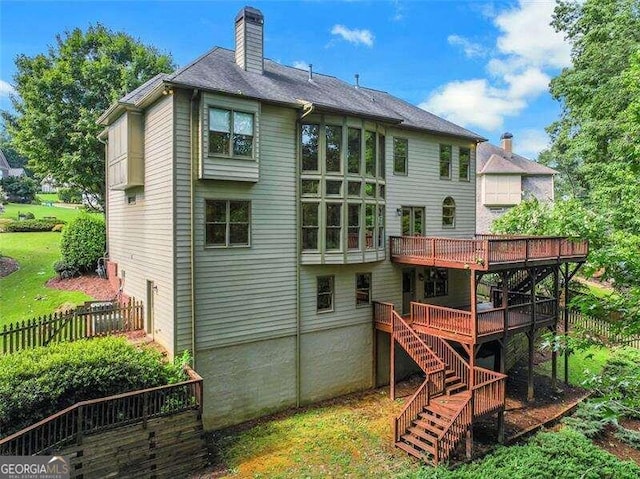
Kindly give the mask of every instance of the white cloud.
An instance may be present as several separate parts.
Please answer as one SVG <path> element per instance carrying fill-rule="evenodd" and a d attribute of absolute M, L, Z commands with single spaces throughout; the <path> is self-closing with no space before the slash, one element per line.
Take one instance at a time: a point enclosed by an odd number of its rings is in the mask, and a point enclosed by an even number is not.
<path fill-rule="evenodd" d="M 550 139 L 545 131 L 536 129 L 525 129 L 514 134 L 514 150 L 518 152 L 519 154 L 528 158 L 534 159 L 538 157 L 539 153 L 548 147 L 550 143 Z"/>
<path fill-rule="evenodd" d="M 292 64 L 292 66 L 299 69 L 308 70 L 309 66 L 308 62 L 297 60 L 299 61 L 294 61 Z"/>
<path fill-rule="evenodd" d="M 472 42 L 466 38 L 458 35 L 449 35 L 447 40 L 450 45 L 461 47 L 465 54 L 468 58 L 479 57 L 484 56 L 486 52 L 484 47 L 477 43 Z"/>
<path fill-rule="evenodd" d="M 494 47 L 478 45 L 459 35 L 449 35 L 448 44 L 461 47 L 467 57 L 492 52 L 485 68 L 488 77 L 454 81 L 437 88 L 421 106 L 458 123 L 490 130 L 496 130 L 503 127 L 506 118 L 519 115 L 531 101 L 547 90 L 550 79 L 550 71 L 570 65 L 570 47 L 561 34 L 556 33 L 550 25 L 555 3 L 550 1 L 520 0 L 514 7 L 500 11 L 494 9 L 491 13 L 493 22 L 499 33 Z"/>
<path fill-rule="evenodd" d="M 356 45 L 363 44 L 369 47 L 373 47 L 374 36 L 370 30 L 364 29 L 350 29 L 343 25 L 337 24 L 332 27 L 331 34 L 340 36 L 345 40 Z"/>
<path fill-rule="evenodd" d="M 393 10 L 393 14 L 391 18 L 392 21 L 398 22 L 404 19 L 405 17 L 405 8 L 403 4 L 398 0 L 392 0 Z"/>
<path fill-rule="evenodd" d="M 8 96 L 17 94 L 16 90 L 9 83 L 2 80 L 0 80 L 0 97 L 8 97 Z"/>

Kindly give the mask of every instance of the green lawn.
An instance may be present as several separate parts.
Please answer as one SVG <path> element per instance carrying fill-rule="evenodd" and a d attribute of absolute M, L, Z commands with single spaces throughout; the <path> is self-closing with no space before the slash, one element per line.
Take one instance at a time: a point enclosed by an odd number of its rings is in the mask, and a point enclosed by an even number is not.
<path fill-rule="evenodd" d="M 583 351 L 577 351 L 569 355 L 569 382 L 571 385 L 582 386 L 583 382 L 594 374 L 599 374 L 607 361 L 611 355 L 611 351 L 606 348 L 595 346 Z M 558 360 L 558 378 L 564 381 L 564 356 L 559 355 Z M 549 375 L 551 374 L 551 362 L 548 361 L 537 366 L 537 370 L 542 373 Z"/>
<path fill-rule="evenodd" d="M 55 203 L 59 201 L 59 198 L 57 193 L 38 193 L 36 196 L 38 200 L 42 202 L 46 202 Z"/>
<path fill-rule="evenodd" d="M 46 281 L 55 275 L 52 266 L 60 257 L 59 246 L 61 234 L 54 232 L 30 233 L 0 233 L 0 251 L 4 255 L 16 259 L 20 265 L 20 269 L 6 277 L 0 279 L 0 326 L 13 322 L 51 313 L 62 305 L 70 303 L 78 304 L 91 299 L 88 295 L 78 292 L 73 292 L 51 289 L 45 286 Z"/>
<path fill-rule="evenodd" d="M 18 216 L 18 213 L 25 213 L 30 212 L 35 215 L 36 219 L 40 219 L 44 217 L 54 217 L 69 222 L 78 216 L 81 210 L 53 205 L 53 206 L 36 205 L 28 204 L 18 204 L 10 203 L 5 205 L 5 209 L 4 213 L 0 214 L 0 218 L 10 218 L 16 220 Z"/>

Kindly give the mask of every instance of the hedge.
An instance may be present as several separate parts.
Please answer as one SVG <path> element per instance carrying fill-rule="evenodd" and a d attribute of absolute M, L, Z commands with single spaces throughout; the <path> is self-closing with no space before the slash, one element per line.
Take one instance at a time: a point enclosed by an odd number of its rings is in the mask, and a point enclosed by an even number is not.
<path fill-rule="evenodd" d="M 93 271 L 95 268 L 99 259 L 105 254 L 106 246 L 106 231 L 104 219 L 100 216 L 83 213 L 62 230 L 61 248 L 62 260 L 69 265 L 74 267 L 82 271 Z"/>
<path fill-rule="evenodd" d="M 60 220 L 28 219 L 29 220 L 14 221 L 4 226 L 4 232 L 36 232 L 53 231 L 56 226 L 60 224 L 64 224 L 64 221 Z"/>

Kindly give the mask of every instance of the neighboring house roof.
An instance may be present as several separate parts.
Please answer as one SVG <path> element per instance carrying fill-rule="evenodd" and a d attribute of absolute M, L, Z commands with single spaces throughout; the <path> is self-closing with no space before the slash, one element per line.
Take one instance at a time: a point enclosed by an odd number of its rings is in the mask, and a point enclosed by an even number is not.
<path fill-rule="evenodd" d="M 9 176 L 9 171 L 11 168 L 2 150 L 0 150 L 0 172 L 2 173 L 0 176 L 1 177 Z"/>
<path fill-rule="evenodd" d="M 124 97 L 118 103 L 138 106 L 150 95 L 157 91 L 164 84 L 196 88 L 301 108 L 312 104 L 317 110 L 348 114 L 398 124 L 404 127 L 428 131 L 446 135 L 463 137 L 478 141 L 485 141 L 483 137 L 384 92 L 362 87 L 356 87 L 332 76 L 315 73 L 309 80 L 309 72 L 264 59 L 264 74 L 249 72 L 237 67 L 233 50 L 216 47 L 190 64 L 170 74 L 159 74 Z M 117 106 L 112 106 L 99 120 L 104 123 Z"/>
<path fill-rule="evenodd" d="M 9 171 L 8 175 L 12 177 L 22 176 L 25 175 L 25 171 L 24 168 L 10 168 Z"/>
<path fill-rule="evenodd" d="M 502 148 L 486 142 L 478 144 L 476 159 L 476 170 L 478 175 L 487 174 L 511 174 L 534 175 L 553 175 L 558 173 L 557 171 L 521 156 L 513 153 L 509 153 Z"/>

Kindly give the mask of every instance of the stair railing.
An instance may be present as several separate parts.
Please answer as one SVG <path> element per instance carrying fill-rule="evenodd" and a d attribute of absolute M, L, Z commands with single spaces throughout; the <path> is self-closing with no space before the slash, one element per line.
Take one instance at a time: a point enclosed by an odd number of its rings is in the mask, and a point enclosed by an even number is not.
<path fill-rule="evenodd" d="M 394 421 L 394 437 L 396 442 L 400 441 L 401 435 L 405 433 L 413 420 L 417 418 L 419 413 L 423 411 L 424 407 L 428 406 L 430 402 L 430 389 L 429 384 L 431 380 L 428 373 L 426 379 L 414 394 L 407 402 Z"/>
<path fill-rule="evenodd" d="M 445 372 L 445 364 L 429 347 L 398 313 L 394 309 L 392 323 L 392 332 L 394 340 L 398 342 L 425 373 L 433 373 L 437 371 Z"/>
<path fill-rule="evenodd" d="M 448 342 L 441 338 L 436 336 L 424 333 L 419 333 L 419 336 L 444 363 L 449 368 L 454 371 L 464 384 L 469 385 L 469 373 L 470 369 L 468 363 L 462 357 Z"/>
<path fill-rule="evenodd" d="M 475 378 L 473 390 L 473 413 L 474 417 L 478 417 L 487 414 L 493 413 L 503 408 L 505 404 L 505 385 L 507 376 L 497 372 L 478 367 L 474 367 Z"/>
<path fill-rule="evenodd" d="M 435 446 L 434 465 L 436 466 L 447 459 L 460 441 L 465 435 L 472 422 L 472 406 L 471 395 L 469 395 L 466 401 L 458 410 L 444 430 L 438 435 Z"/>

